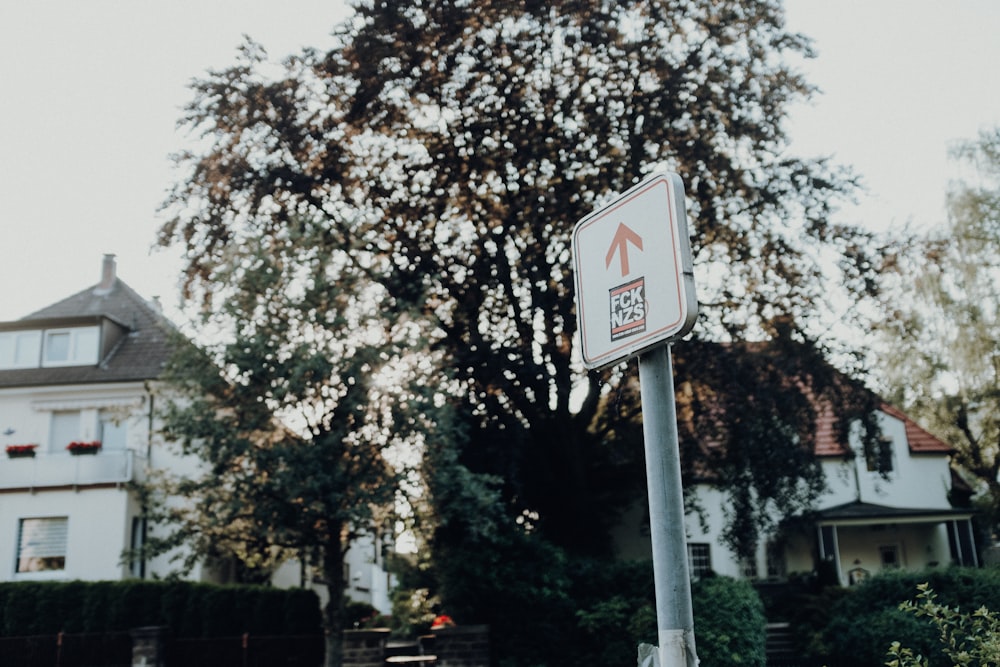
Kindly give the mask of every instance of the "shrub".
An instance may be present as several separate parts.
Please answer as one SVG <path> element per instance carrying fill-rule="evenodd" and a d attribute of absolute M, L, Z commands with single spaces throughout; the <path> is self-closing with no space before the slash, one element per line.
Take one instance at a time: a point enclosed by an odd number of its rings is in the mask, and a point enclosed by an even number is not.
<path fill-rule="evenodd" d="M 575 661 L 564 664 L 633 664 L 639 643 L 658 644 L 655 600 L 651 562 L 635 563 L 594 563 L 580 571 L 588 576 L 585 582 L 577 582 L 575 599 L 588 600 L 576 614 L 581 637 L 577 642 L 580 652 Z M 765 664 L 766 622 L 760 597 L 749 582 L 723 577 L 710 577 L 694 583 L 692 593 L 696 650 L 701 664 L 722 667 L 733 665 L 761 667 Z"/>
<path fill-rule="evenodd" d="M 941 604 L 964 609 L 989 608 L 1000 609 L 1000 571 L 992 569 L 951 568 L 943 570 L 886 573 L 869 579 L 864 584 L 851 588 L 848 594 L 838 600 L 831 611 L 831 619 L 823 634 L 824 643 L 830 650 L 830 658 L 852 664 L 883 665 L 885 654 L 892 642 L 897 641 L 915 652 L 928 657 L 932 664 L 944 664 L 945 658 L 934 627 L 900 608 L 901 604 L 911 599 L 919 584 L 926 583 L 939 594 Z"/>
<path fill-rule="evenodd" d="M 971 613 L 963 613 L 959 609 L 940 604 L 934 591 L 926 583 L 917 586 L 919 603 L 909 600 L 900 605 L 900 610 L 920 618 L 927 617 L 938 634 L 941 650 L 956 667 L 968 667 L 1000 664 L 1000 619 L 983 605 Z M 928 661 L 923 654 L 908 647 L 903 647 L 899 641 L 893 641 L 888 653 L 889 660 L 885 664 L 891 667 L 927 667 Z"/>
<path fill-rule="evenodd" d="M 733 665 L 765 667 L 766 623 L 763 605 L 757 593 L 748 581 L 721 577 L 711 577 L 695 583 L 692 590 L 692 595 L 695 617 L 696 645 L 701 664 L 722 667 Z"/>
<path fill-rule="evenodd" d="M 377 611 L 372 605 L 362 602 L 355 601 L 345 597 L 345 604 L 344 627 L 348 629 L 353 628 L 365 628 L 378 627 L 373 623 L 380 617 Z"/>

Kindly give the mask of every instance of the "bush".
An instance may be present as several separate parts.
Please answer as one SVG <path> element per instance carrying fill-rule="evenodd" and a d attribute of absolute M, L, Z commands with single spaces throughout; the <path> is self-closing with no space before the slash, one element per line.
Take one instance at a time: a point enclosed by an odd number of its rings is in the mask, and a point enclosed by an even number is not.
<path fill-rule="evenodd" d="M 900 609 L 901 604 L 911 599 L 918 586 L 926 582 L 938 595 L 941 604 L 966 610 L 973 610 L 983 606 L 1000 610 L 1000 570 L 984 569 L 951 568 L 944 570 L 889 573 L 870 578 L 863 584 L 850 589 L 832 608 L 830 621 L 823 634 L 823 641 L 830 650 L 829 658 L 851 664 L 884 665 L 886 652 L 894 640 L 929 659 L 932 664 L 948 664 L 939 642 L 937 632 L 933 626 Z"/>
<path fill-rule="evenodd" d="M 593 568 L 601 568 L 601 572 L 590 572 L 586 583 L 579 582 L 578 599 L 590 598 L 590 602 L 576 613 L 578 625 L 583 635 L 578 644 L 585 649 L 579 655 L 575 664 L 630 664 L 634 661 L 639 643 L 658 644 L 657 621 L 651 562 L 591 564 Z M 722 667 L 733 665 L 761 667 L 765 664 L 766 622 L 760 597 L 749 582 L 723 577 L 710 577 L 692 584 L 692 597 L 696 650 L 701 664 Z"/>
<path fill-rule="evenodd" d="M 121 631 L 143 626 L 166 625 L 179 637 L 210 637 L 239 635 L 244 632 L 273 635 L 316 634 L 321 632 L 321 618 L 318 599 L 314 592 L 300 589 L 285 590 L 250 586 L 223 586 L 186 582 L 158 582 L 136 581 L 110 582 L 75 582 L 16 582 L 0 583 L 0 636 L 21 636 L 65 632 L 102 632 Z"/>
<path fill-rule="evenodd" d="M 697 652 L 702 664 L 715 667 L 736 666 L 765 667 L 766 623 L 763 604 L 754 587 L 747 581 L 721 577 L 711 577 L 695 583 L 692 590 L 695 623 Z"/>
<path fill-rule="evenodd" d="M 901 610 L 913 614 L 919 618 L 927 618 L 938 634 L 941 650 L 954 665 L 962 667 L 1000 664 L 1000 619 L 983 605 L 970 614 L 937 602 L 937 594 L 926 584 L 920 584 L 917 597 L 920 602 L 908 601 L 899 606 Z M 890 660 L 884 663 L 890 667 L 927 667 L 928 661 L 925 656 L 909 647 L 903 647 L 899 641 L 893 641 L 888 653 Z"/>

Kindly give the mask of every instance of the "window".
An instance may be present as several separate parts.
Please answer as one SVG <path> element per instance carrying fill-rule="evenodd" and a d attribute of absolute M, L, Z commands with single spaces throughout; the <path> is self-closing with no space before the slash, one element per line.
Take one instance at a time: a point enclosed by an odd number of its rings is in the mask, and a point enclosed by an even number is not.
<path fill-rule="evenodd" d="M 740 570 L 743 577 L 747 579 L 754 580 L 758 579 L 758 570 L 756 558 L 752 556 L 753 557 L 740 557 Z"/>
<path fill-rule="evenodd" d="M 101 441 L 103 450 L 124 450 L 126 447 L 126 437 L 127 433 L 126 424 L 126 418 L 119 414 L 115 414 L 109 411 L 101 410 L 99 418 L 99 425 L 98 440 Z"/>
<path fill-rule="evenodd" d="M 890 438 L 882 437 L 875 443 L 870 444 L 866 443 L 864 452 L 866 465 L 866 469 L 871 472 L 891 472 L 893 469 L 893 457 L 892 442 Z"/>
<path fill-rule="evenodd" d="M 710 554 L 710 546 L 706 543 L 688 543 L 688 553 L 690 576 L 694 579 L 700 579 L 707 576 L 712 573 Z"/>
<path fill-rule="evenodd" d="M 71 334 L 68 332 L 49 332 L 46 337 L 45 358 L 45 362 L 67 362 L 70 358 L 70 352 Z"/>
<path fill-rule="evenodd" d="M 38 367 L 39 363 L 41 346 L 41 330 L 28 331 L 0 332 L 0 369 Z"/>
<path fill-rule="evenodd" d="M 146 564 L 143 552 L 147 539 L 148 531 L 148 527 L 147 518 L 137 516 L 132 519 L 130 542 L 130 571 L 132 576 L 141 579 L 145 579 L 146 569 Z"/>
<path fill-rule="evenodd" d="M 49 446 L 50 451 L 56 452 L 64 450 L 69 443 L 79 439 L 81 431 L 81 413 L 78 409 L 71 411 L 54 411 L 51 418 Z"/>
<path fill-rule="evenodd" d="M 65 570 L 68 518 L 64 517 L 39 518 L 21 519 L 19 526 L 16 572 L 22 573 Z"/>
<path fill-rule="evenodd" d="M 42 366 L 56 366 L 96 364 L 98 360 L 99 328 L 95 326 L 77 328 L 49 330 L 45 332 L 42 360 Z"/>
<path fill-rule="evenodd" d="M 897 545 L 883 545 L 879 547 L 881 565 L 883 570 L 898 569 L 900 566 L 899 554 Z"/>

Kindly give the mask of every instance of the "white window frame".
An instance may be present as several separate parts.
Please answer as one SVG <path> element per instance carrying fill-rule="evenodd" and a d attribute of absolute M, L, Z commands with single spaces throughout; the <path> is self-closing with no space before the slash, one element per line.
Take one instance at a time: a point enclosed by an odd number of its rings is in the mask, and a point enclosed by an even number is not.
<path fill-rule="evenodd" d="M 98 419 L 97 438 L 102 444 L 102 450 L 111 450 L 122 451 L 128 448 L 128 417 L 119 411 L 103 410 L 98 411 Z"/>
<path fill-rule="evenodd" d="M 80 410 L 53 410 L 50 415 L 49 438 L 49 452 L 62 452 L 71 442 L 83 439 L 83 427 L 84 412 Z M 67 430 L 67 426 L 72 427 Z"/>
<path fill-rule="evenodd" d="M 15 574 L 20 578 L 48 578 L 65 576 L 67 560 L 69 526 L 67 516 L 25 517 L 19 519 L 14 567 Z M 22 569 L 22 558 L 62 558 L 61 567 L 40 569 Z M 33 526 L 27 530 L 35 533 L 35 544 L 26 543 L 26 526 Z"/>
<path fill-rule="evenodd" d="M 697 543 L 687 542 L 687 548 L 690 577 L 694 580 L 698 580 L 705 576 L 711 575 L 712 571 L 711 552 L 711 547 L 710 543 Z"/>
<path fill-rule="evenodd" d="M 42 330 L 22 330 L 14 331 L 0 332 L 0 369 L 38 368 L 40 362 L 42 334 Z M 19 360 L 18 352 L 22 345 L 30 345 L 26 359 Z"/>
<path fill-rule="evenodd" d="M 99 359 L 100 330 L 98 326 L 84 327 L 45 329 L 42 341 L 42 350 L 41 363 L 42 367 L 58 367 L 84 365 L 96 365 Z M 56 335 L 68 335 L 67 359 L 50 359 L 50 338 Z"/>

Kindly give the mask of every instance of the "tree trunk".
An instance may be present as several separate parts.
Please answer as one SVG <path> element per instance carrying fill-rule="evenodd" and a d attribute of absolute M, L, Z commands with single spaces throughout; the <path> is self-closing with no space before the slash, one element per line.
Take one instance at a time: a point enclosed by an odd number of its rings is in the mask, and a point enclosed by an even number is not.
<path fill-rule="evenodd" d="M 323 567 L 329 598 L 323 610 L 323 620 L 325 640 L 325 667 L 342 667 L 344 619 L 344 593 L 345 589 L 344 572 L 344 552 L 341 546 L 339 538 L 331 538 L 323 551 Z"/>

